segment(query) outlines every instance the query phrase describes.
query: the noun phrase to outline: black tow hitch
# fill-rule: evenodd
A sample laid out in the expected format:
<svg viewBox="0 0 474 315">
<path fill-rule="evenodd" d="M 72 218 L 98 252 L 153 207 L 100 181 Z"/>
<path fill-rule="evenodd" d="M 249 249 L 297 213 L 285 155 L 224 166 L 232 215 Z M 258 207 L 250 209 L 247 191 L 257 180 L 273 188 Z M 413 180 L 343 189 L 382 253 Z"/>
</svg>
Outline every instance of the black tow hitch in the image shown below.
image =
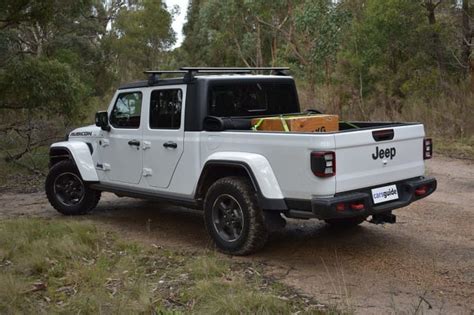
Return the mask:
<svg viewBox="0 0 474 315">
<path fill-rule="evenodd" d="M 387 223 L 392 224 L 396 223 L 396 215 L 394 215 L 390 212 L 386 212 L 388 213 L 384 213 L 373 215 L 370 221 L 368 222 L 375 224 L 383 224 Z"/>
</svg>

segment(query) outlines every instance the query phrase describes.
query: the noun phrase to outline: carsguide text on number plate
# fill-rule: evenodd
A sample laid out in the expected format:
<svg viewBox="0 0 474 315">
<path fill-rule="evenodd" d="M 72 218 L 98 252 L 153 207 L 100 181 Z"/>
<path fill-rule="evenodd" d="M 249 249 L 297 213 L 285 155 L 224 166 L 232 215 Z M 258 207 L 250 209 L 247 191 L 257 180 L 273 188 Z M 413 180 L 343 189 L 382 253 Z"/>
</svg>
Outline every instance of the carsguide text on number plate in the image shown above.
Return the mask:
<svg viewBox="0 0 474 315">
<path fill-rule="evenodd" d="M 372 189 L 372 196 L 375 204 L 398 199 L 398 193 L 396 185 L 392 185 L 388 186 Z"/>
</svg>

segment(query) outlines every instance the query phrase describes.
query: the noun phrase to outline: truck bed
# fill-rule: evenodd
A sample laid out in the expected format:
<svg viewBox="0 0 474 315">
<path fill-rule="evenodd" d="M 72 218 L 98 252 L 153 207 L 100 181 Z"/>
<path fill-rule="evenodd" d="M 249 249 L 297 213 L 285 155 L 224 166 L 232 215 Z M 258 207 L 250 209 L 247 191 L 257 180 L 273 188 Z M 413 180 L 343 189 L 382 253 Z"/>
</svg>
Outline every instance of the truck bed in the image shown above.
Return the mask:
<svg viewBox="0 0 474 315">
<path fill-rule="evenodd" d="M 240 130 L 228 130 L 220 132 L 203 132 L 201 140 L 201 162 L 214 151 L 245 152 L 261 154 L 269 161 L 284 195 L 292 199 L 308 199 L 315 196 L 322 197 L 330 197 L 337 193 L 349 191 L 356 189 L 375 186 L 424 175 L 423 142 L 425 134 L 423 125 L 418 123 L 358 122 L 350 122 L 350 124 L 340 123 L 341 131 L 328 133 L 280 132 Z M 336 175 L 328 178 L 316 177 L 312 172 L 310 164 L 310 154 L 316 151 L 333 151 L 336 155 Z M 375 153 L 381 150 L 391 152 L 394 156 L 381 157 Z M 388 133 L 393 132 L 390 139 L 386 138 L 376 139 L 374 135 Z"/>
<path fill-rule="evenodd" d="M 252 125 L 251 123 L 252 117 L 218 117 L 208 116 L 205 120 L 203 128 L 208 131 L 224 131 L 228 130 L 237 131 L 247 131 L 251 130 L 257 132 L 286 133 L 283 131 L 274 131 L 256 130 L 252 130 Z M 420 123 L 414 122 L 375 122 L 351 121 L 341 121 L 339 124 L 339 130 L 334 132 L 320 132 L 323 133 L 335 133 L 356 131 L 362 129 L 369 129 L 415 125 Z M 291 133 L 302 133 L 321 134 L 316 132 L 299 132 L 291 131 Z"/>
</svg>

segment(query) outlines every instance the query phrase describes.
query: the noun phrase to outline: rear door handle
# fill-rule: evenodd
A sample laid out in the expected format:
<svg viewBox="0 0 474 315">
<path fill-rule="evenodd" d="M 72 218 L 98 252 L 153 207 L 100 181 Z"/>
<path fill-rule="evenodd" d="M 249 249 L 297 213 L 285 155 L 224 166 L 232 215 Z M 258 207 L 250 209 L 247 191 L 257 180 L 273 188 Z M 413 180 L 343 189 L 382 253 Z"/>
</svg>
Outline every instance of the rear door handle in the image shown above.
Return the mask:
<svg viewBox="0 0 474 315">
<path fill-rule="evenodd" d="M 140 146 L 140 141 L 136 140 L 131 140 L 127 142 L 129 143 L 128 144 L 131 146 Z"/>
<path fill-rule="evenodd" d="M 164 142 L 163 147 L 167 148 L 171 148 L 176 149 L 177 147 L 177 143 L 170 141 L 165 143 Z"/>
</svg>

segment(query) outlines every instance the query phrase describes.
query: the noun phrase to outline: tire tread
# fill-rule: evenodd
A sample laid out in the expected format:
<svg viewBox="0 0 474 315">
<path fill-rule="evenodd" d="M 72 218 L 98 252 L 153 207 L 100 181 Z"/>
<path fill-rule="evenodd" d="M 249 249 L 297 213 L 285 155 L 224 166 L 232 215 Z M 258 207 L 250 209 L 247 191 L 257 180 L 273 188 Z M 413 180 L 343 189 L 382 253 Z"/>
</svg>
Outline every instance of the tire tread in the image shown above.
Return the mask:
<svg viewBox="0 0 474 315">
<path fill-rule="evenodd" d="M 80 174 L 76 166 L 73 161 L 69 160 L 65 160 L 59 162 L 52 166 L 50 170 L 46 179 L 45 186 L 46 195 L 49 202 L 55 210 L 65 215 L 83 215 L 88 213 L 97 206 L 98 202 L 100 201 L 101 193 L 100 191 L 93 190 L 89 188 L 85 185 L 85 194 L 84 199 L 79 205 L 72 207 L 67 207 L 60 203 L 60 202 L 55 196 L 53 186 L 54 182 L 54 178 L 62 172 L 66 171 L 75 173 L 80 176 Z"/>
<path fill-rule="evenodd" d="M 236 176 L 231 176 L 222 178 L 213 183 L 209 189 L 204 202 L 205 211 L 210 211 L 210 201 L 208 198 L 210 194 L 219 187 L 232 187 L 238 191 L 239 191 L 244 201 L 249 213 L 249 229 L 248 234 L 243 244 L 237 249 L 232 249 L 219 247 L 220 250 L 225 253 L 235 255 L 248 255 L 261 249 L 265 244 L 268 238 L 268 232 L 266 228 L 263 212 L 258 205 L 256 193 L 247 178 Z M 213 235 L 211 229 L 213 228 L 206 218 L 206 228 L 211 236 Z"/>
</svg>

